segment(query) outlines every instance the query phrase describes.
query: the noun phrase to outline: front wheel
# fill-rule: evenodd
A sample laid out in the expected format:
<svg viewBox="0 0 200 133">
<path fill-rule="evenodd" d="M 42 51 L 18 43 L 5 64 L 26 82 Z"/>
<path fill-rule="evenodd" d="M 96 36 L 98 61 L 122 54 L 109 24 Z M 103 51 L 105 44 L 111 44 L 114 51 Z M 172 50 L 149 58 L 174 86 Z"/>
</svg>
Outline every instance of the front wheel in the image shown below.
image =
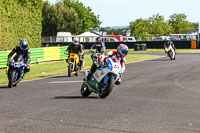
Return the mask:
<svg viewBox="0 0 200 133">
<path fill-rule="evenodd" d="M 16 72 L 14 71 L 12 71 L 10 77 L 9 75 L 9 80 L 8 87 L 11 88 L 13 87 L 14 80 Z"/>
<path fill-rule="evenodd" d="M 74 66 L 70 63 L 69 62 L 68 71 L 68 76 L 71 77 L 72 75 L 72 70 L 73 72 L 72 68 Z"/>
<path fill-rule="evenodd" d="M 114 79 L 113 78 L 109 78 L 107 85 L 105 88 L 101 88 L 101 92 L 99 94 L 100 98 L 106 98 L 111 92 L 114 86 Z"/>
<path fill-rule="evenodd" d="M 85 83 L 83 83 L 81 89 L 81 95 L 84 97 L 88 97 L 91 93 L 90 89 L 89 91 L 87 84 L 86 86 Z"/>
</svg>

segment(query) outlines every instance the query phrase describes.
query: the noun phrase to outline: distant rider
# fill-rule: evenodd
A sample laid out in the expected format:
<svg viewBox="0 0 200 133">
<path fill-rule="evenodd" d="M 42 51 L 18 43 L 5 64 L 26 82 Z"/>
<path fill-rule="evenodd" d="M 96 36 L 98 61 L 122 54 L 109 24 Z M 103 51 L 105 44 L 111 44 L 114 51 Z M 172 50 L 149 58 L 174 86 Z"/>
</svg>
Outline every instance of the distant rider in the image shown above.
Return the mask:
<svg viewBox="0 0 200 133">
<path fill-rule="evenodd" d="M 84 50 L 82 44 L 79 43 L 79 38 L 77 37 L 75 37 L 73 43 L 71 43 L 68 47 L 66 51 L 67 52 L 65 53 L 70 55 L 70 53 L 75 53 L 79 56 L 80 62 L 80 68 L 81 70 L 84 66 Z M 68 58 L 66 61 L 68 62 Z"/>
<path fill-rule="evenodd" d="M 11 66 L 10 68 L 10 65 L 11 59 L 14 54 L 16 53 L 16 54 L 13 59 L 16 61 L 18 60 L 19 55 L 23 55 L 24 61 L 25 63 L 24 74 L 26 73 L 30 71 L 30 64 L 29 66 L 30 60 L 30 50 L 28 48 L 28 44 L 27 40 L 21 40 L 20 42 L 20 46 L 16 46 L 8 55 L 8 66 L 9 64 L 8 75 L 10 71 Z M 23 76 L 22 78 L 24 78 L 24 75 Z"/>
<path fill-rule="evenodd" d="M 174 50 L 174 51 L 176 55 L 176 50 L 175 46 L 172 41 L 169 40 L 165 40 L 164 44 L 164 48 L 167 47 L 167 48 L 171 45 Z M 166 51 L 165 50 L 165 52 L 166 52 Z"/>
</svg>

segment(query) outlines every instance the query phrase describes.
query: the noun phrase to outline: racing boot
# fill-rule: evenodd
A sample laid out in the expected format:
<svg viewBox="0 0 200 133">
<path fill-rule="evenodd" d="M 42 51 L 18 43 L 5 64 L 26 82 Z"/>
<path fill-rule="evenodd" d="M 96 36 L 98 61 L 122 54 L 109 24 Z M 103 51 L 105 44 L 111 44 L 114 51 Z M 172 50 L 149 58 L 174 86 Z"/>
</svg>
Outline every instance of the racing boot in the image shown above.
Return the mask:
<svg viewBox="0 0 200 133">
<path fill-rule="evenodd" d="M 119 79 L 115 82 L 116 85 L 120 85 L 121 81 L 122 82 L 121 78 L 117 78 Z"/>
</svg>

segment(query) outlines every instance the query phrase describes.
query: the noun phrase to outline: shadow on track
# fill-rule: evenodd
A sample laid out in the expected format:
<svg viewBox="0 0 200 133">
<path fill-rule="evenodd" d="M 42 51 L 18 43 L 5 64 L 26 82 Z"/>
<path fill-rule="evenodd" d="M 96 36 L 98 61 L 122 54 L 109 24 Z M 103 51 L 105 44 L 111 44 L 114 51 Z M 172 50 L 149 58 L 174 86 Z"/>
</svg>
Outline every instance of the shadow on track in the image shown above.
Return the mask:
<svg viewBox="0 0 200 133">
<path fill-rule="evenodd" d="M 9 89 L 7 85 L 3 85 L 5 86 L 0 86 L 0 89 Z"/>
<path fill-rule="evenodd" d="M 160 59 L 150 60 L 148 60 L 152 62 L 157 61 L 172 61 L 168 58 L 162 58 Z"/>
<path fill-rule="evenodd" d="M 67 75 L 62 75 L 58 76 L 50 77 L 51 78 L 65 78 L 69 76 Z"/>
<path fill-rule="evenodd" d="M 56 96 L 52 99 L 99 99 L 99 97 L 95 96 L 97 97 L 93 96 L 86 97 L 80 96 Z"/>
</svg>

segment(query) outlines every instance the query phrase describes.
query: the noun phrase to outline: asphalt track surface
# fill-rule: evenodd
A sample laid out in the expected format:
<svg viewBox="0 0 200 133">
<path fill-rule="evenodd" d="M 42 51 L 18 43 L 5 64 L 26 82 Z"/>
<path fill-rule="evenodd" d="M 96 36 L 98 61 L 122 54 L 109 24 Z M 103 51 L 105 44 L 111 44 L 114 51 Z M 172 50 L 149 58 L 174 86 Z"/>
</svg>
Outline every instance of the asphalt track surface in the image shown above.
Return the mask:
<svg viewBox="0 0 200 133">
<path fill-rule="evenodd" d="M 175 61 L 170 61 L 168 57 L 145 61 L 126 65 L 127 69 L 121 85 L 115 86 L 111 94 L 106 99 L 100 99 L 97 94 L 93 94 L 87 98 L 83 98 L 80 93 L 82 74 L 78 77 L 68 77 L 65 75 L 47 78 L 39 80 L 20 83 L 16 88 L 9 89 L 5 86 L 0 86 L 0 133 L 200 133 L 200 54 L 177 54 Z"/>
</svg>

